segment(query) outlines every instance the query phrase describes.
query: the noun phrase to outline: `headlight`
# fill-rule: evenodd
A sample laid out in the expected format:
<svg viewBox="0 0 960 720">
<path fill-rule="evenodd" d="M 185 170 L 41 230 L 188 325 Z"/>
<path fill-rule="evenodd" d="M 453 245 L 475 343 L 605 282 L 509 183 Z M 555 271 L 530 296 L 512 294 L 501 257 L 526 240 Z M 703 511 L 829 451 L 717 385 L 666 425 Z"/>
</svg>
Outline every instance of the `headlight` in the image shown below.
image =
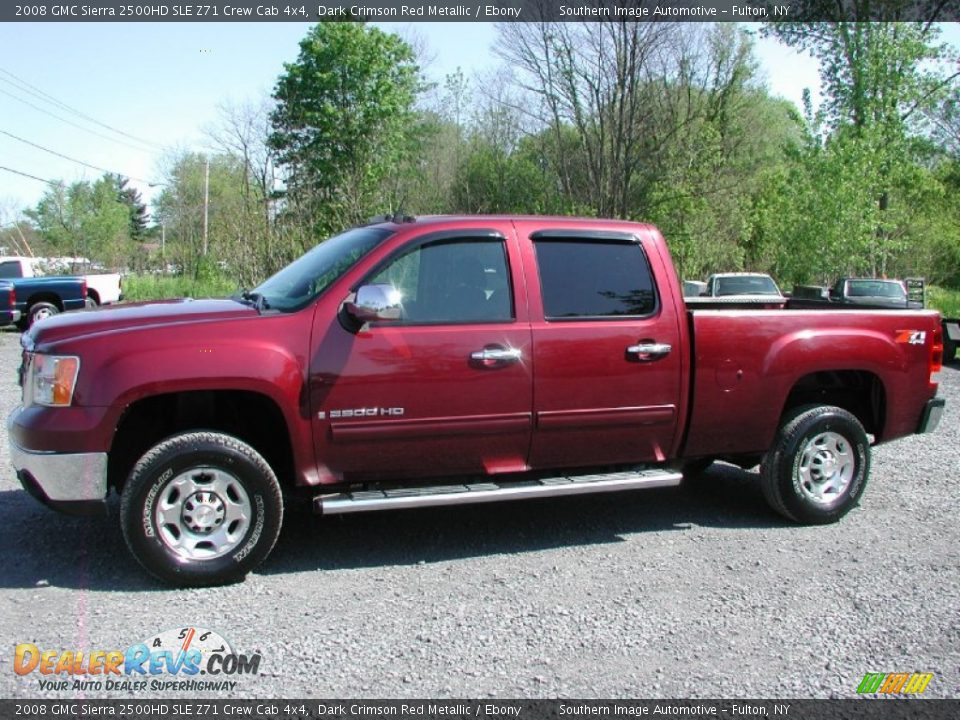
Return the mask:
<svg viewBox="0 0 960 720">
<path fill-rule="evenodd" d="M 49 406 L 67 406 L 71 404 L 80 364 L 79 358 L 75 356 L 56 356 L 34 353 L 27 371 L 27 376 L 24 385 L 24 405 L 33 403 Z"/>
</svg>

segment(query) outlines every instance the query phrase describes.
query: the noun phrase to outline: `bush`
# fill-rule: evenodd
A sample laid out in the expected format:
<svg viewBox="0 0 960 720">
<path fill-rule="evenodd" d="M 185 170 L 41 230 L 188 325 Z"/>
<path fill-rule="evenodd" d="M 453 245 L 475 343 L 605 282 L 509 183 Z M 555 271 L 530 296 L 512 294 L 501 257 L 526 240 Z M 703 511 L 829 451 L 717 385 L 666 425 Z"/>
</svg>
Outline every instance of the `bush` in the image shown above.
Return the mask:
<svg viewBox="0 0 960 720">
<path fill-rule="evenodd" d="M 204 273 L 203 278 L 195 279 L 187 276 L 154 274 L 125 276 L 123 280 L 124 299 L 133 302 L 137 301 L 191 297 L 195 298 L 214 297 L 224 297 L 234 293 L 239 289 L 233 280 L 214 273 Z"/>
<path fill-rule="evenodd" d="M 956 318 L 960 316 L 960 291 L 948 289 L 931 285 L 927 287 L 926 301 L 927 307 L 939 310 L 944 317 Z"/>
</svg>

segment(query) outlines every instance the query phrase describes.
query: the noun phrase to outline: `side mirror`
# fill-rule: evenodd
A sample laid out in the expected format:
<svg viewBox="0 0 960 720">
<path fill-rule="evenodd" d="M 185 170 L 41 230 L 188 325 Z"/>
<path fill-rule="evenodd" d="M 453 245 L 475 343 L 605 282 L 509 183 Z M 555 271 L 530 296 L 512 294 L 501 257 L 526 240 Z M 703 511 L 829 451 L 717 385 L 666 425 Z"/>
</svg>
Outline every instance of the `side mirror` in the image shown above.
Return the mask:
<svg viewBox="0 0 960 720">
<path fill-rule="evenodd" d="M 388 321 L 402 319 L 402 293 L 390 284 L 373 284 L 361 286 L 357 291 L 354 301 L 345 303 L 345 311 L 356 320 L 362 323 L 376 321 Z"/>
</svg>

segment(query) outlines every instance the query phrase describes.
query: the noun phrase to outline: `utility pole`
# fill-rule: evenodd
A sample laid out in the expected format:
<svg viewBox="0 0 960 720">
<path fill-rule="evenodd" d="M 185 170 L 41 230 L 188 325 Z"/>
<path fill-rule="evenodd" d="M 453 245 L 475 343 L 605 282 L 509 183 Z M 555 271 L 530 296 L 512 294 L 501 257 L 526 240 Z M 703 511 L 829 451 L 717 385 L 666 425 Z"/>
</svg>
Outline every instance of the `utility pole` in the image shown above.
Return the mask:
<svg viewBox="0 0 960 720">
<path fill-rule="evenodd" d="M 165 257 L 164 256 L 165 248 L 165 224 L 161 219 L 161 245 L 160 250 L 161 258 Z"/>
<path fill-rule="evenodd" d="M 208 252 L 208 221 L 209 199 L 209 157 L 206 155 L 205 162 L 205 176 L 204 199 L 203 234 L 203 255 L 206 256 Z"/>
</svg>

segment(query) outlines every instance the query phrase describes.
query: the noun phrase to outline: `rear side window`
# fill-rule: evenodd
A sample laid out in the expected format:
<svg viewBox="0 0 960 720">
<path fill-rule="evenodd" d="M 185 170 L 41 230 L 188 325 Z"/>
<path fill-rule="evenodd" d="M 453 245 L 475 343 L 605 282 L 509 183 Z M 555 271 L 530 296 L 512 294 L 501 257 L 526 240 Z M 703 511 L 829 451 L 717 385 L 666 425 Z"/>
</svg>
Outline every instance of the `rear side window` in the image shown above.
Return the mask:
<svg viewBox="0 0 960 720">
<path fill-rule="evenodd" d="M 555 320 L 584 318 L 631 317 L 650 315 L 655 311 L 657 304 L 655 287 L 647 259 L 640 245 L 636 242 L 564 239 L 543 239 L 535 241 L 546 320 Z"/>
<path fill-rule="evenodd" d="M 16 261 L 9 261 L 0 263 L 0 278 L 18 278 L 22 277 L 20 263 Z"/>
</svg>

